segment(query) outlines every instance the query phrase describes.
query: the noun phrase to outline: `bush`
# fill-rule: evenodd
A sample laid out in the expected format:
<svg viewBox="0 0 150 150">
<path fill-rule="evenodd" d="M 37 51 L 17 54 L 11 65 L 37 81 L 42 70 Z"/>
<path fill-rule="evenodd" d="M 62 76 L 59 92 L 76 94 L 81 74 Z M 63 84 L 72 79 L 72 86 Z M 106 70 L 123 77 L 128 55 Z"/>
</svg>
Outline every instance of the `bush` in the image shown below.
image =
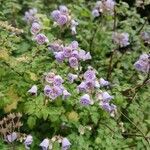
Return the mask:
<svg viewBox="0 0 150 150">
<path fill-rule="evenodd" d="M 0 42 L 1 47 L 0 52 L 0 77 L 1 81 L 0 86 L 0 114 L 1 118 L 0 122 L 1 128 L 0 127 L 1 136 L 0 149 L 15 149 L 19 150 L 26 149 L 31 149 L 35 150 L 41 148 L 45 150 L 49 148 L 55 150 L 60 149 L 65 150 L 69 149 L 76 150 L 80 149 L 93 150 L 105 149 L 109 150 L 114 149 L 149 149 L 150 145 L 149 141 L 150 109 L 149 104 L 150 60 L 149 47 L 150 49 L 150 32 L 149 17 L 146 13 L 144 15 L 138 10 L 143 10 L 147 11 L 148 6 L 150 5 L 148 1 L 141 1 L 133 2 L 131 7 L 127 2 L 110 0 L 94 2 L 82 0 L 70 1 L 60 1 L 38 0 L 34 2 L 29 0 L 24 1 L 10 0 L 0 2 L 0 33 L 1 37 Z"/>
</svg>

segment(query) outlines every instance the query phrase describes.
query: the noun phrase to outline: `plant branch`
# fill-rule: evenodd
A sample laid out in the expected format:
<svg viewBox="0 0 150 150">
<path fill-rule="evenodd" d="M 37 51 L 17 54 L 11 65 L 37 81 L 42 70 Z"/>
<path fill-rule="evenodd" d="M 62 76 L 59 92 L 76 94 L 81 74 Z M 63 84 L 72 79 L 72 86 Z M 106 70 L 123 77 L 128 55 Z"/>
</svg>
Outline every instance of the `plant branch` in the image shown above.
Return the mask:
<svg viewBox="0 0 150 150">
<path fill-rule="evenodd" d="M 91 39 L 89 43 L 89 49 L 90 53 L 91 53 L 93 45 L 94 40 L 99 29 L 100 28 L 96 27 L 93 32 L 92 38 Z"/>
<path fill-rule="evenodd" d="M 146 18 L 143 24 L 139 30 L 137 31 L 136 35 L 140 34 L 140 33 L 146 24 L 147 22 Z"/>
<path fill-rule="evenodd" d="M 133 121 L 131 121 L 131 119 L 126 116 L 121 110 L 120 112 L 132 125 L 141 133 L 143 138 L 147 141 L 148 145 L 150 145 L 150 144 L 144 133 L 141 131 Z"/>
<path fill-rule="evenodd" d="M 112 52 L 110 57 L 108 70 L 107 75 L 107 80 L 109 80 L 110 79 L 113 67 L 112 62 L 113 64 L 113 58 L 116 51 L 116 49 L 114 49 L 113 52 Z"/>
<path fill-rule="evenodd" d="M 4 61 L 3 64 L 4 64 L 14 72 L 17 73 L 21 78 L 23 74 L 17 71 L 12 67 L 11 68 L 10 64 Z"/>
<path fill-rule="evenodd" d="M 136 95 L 137 95 L 138 91 L 149 82 L 150 78 L 150 68 L 146 78 L 144 80 L 142 84 L 139 84 L 137 85 L 133 88 L 128 89 L 126 90 L 128 93 L 134 91 L 135 91 L 132 97 L 131 99 L 130 97 L 130 100 L 128 104 L 127 104 L 125 109 L 127 109 L 131 104 L 134 100 Z"/>
</svg>

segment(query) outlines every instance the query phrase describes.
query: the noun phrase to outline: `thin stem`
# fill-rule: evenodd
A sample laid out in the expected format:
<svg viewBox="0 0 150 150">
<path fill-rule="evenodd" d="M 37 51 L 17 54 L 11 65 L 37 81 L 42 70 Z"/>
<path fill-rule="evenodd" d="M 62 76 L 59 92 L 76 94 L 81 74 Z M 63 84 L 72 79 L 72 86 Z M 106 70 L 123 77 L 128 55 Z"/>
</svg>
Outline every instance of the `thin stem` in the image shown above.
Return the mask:
<svg viewBox="0 0 150 150">
<path fill-rule="evenodd" d="M 145 136 L 144 134 L 137 126 L 132 120 L 131 122 L 131 119 L 127 117 L 124 113 L 120 111 L 120 112 L 132 125 L 142 134 L 144 139 L 147 141 L 148 145 L 150 145 L 149 141 L 148 140 Z"/>
<path fill-rule="evenodd" d="M 115 48 L 111 54 L 109 64 L 107 76 L 107 79 L 108 81 L 111 76 L 112 68 L 113 68 L 112 64 L 113 60 L 113 57 L 116 51 L 116 50 Z M 113 29 L 114 33 L 116 30 L 116 17 L 117 19 L 116 7 L 114 7 L 114 18 Z"/>
<path fill-rule="evenodd" d="M 116 51 L 116 50 L 115 48 L 111 54 L 109 64 L 107 75 L 107 80 L 109 80 L 111 76 L 112 70 L 112 66 L 113 68 L 112 64 L 114 55 Z"/>
<path fill-rule="evenodd" d="M 127 133 L 122 133 L 122 135 L 132 136 L 139 137 L 143 137 L 143 135 L 139 134 Z M 150 137 L 146 137 L 145 135 L 145 138 L 149 139 Z"/>
<path fill-rule="evenodd" d="M 113 31 L 117 30 L 116 29 L 116 17 L 117 19 L 116 7 L 114 7 L 114 18 Z"/>
<path fill-rule="evenodd" d="M 142 30 L 146 24 L 147 21 L 146 18 L 143 24 L 139 30 L 137 31 L 136 35 L 138 35 Z"/>
<path fill-rule="evenodd" d="M 114 133 L 116 133 L 113 129 L 108 126 L 107 124 L 100 122 L 100 124 L 104 125 L 106 127 L 111 131 Z"/>
<path fill-rule="evenodd" d="M 14 69 L 14 68 L 10 66 L 11 65 L 6 62 L 3 62 L 4 64 L 14 72 L 17 73 L 21 78 L 23 74 L 22 74 Z"/>
<path fill-rule="evenodd" d="M 122 54 L 114 64 L 113 63 L 112 70 L 116 65 L 117 67 L 117 65 L 121 60 L 123 57 L 125 53 L 122 53 Z"/>
<path fill-rule="evenodd" d="M 130 100 L 128 104 L 127 104 L 125 109 L 127 109 L 131 104 L 134 100 L 139 90 L 149 82 L 150 78 L 150 69 L 149 67 L 149 71 L 146 78 L 145 79 L 142 84 L 139 84 L 137 85 L 133 88 L 131 88 L 127 90 L 128 92 L 133 91 L 135 91 L 132 97 L 131 99 L 130 97 Z"/>
<path fill-rule="evenodd" d="M 89 44 L 89 49 L 90 53 L 91 53 L 93 45 L 94 40 L 99 29 L 98 27 L 94 29 L 92 37 Z"/>
</svg>

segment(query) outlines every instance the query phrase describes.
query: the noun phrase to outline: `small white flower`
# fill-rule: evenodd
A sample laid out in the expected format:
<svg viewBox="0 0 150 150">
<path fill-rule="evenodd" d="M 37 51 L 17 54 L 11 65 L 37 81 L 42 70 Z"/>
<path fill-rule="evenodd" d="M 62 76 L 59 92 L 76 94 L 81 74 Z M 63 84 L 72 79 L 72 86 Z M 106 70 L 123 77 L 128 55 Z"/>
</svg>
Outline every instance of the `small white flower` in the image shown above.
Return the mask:
<svg viewBox="0 0 150 150">
<path fill-rule="evenodd" d="M 100 14 L 98 10 L 97 9 L 93 9 L 92 13 L 93 17 L 97 17 L 101 15 Z"/>
<path fill-rule="evenodd" d="M 40 143 L 40 147 L 42 147 L 42 150 L 48 150 L 49 144 L 49 139 L 45 139 Z"/>
<path fill-rule="evenodd" d="M 37 87 L 38 86 L 34 85 L 31 87 L 32 88 L 28 90 L 28 93 L 31 93 L 33 95 L 37 95 Z"/>
<path fill-rule="evenodd" d="M 77 34 L 76 27 L 78 26 L 78 22 L 74 20 L 71 20 L 71 27 L 70 28 L 73 35 Z"/>
<path fill-rule="evenodd" d="M 98 81 L 95 81 L 95 86 L 96 88 L 100 88 L 100 85 Z"/>
<path fill-rule="evenodd" d="M 108 86 L 110 83 L 102 78 L 100 78 L 99 82 L 102 87 L 104 86 Z"/>
<path fill-rule="evenodd" d="M 24 143 L 26 149 L 29 150 L 31 148 L 29 146 L 31 145 L 33 141 L 33 137 L 30 135 L 28 135 L 25 140 Z"/>
<path fill-rule="evenodd" d="M 68 98 L 68 97 L 72 95 L 66 90 L 63 90 L 63 98 L 64 100 Z"/>
<path fill-rule="evenodd" d="M 71 144 L 67 138 L 63 138 L 62 141 L 62 150 L 68 150 L 69 149 Z"/>
</svg>

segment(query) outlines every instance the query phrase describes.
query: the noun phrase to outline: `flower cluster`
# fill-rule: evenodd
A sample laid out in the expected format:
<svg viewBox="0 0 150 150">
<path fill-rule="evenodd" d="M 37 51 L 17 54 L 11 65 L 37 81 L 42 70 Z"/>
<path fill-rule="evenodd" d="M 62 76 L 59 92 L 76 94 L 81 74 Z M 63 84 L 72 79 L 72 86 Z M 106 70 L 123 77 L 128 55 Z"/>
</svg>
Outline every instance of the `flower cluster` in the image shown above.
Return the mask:
<svg viewBox="0 0 150 150">
<path fill-rule="evenodd" d="M 38 34 L 34 37 L 34 38 L 38 44 L 42 45 L 42 44 L 50 42 L 49 41 L 48 39 L 44 34 L 40 33 Z"/>
<path fill-rule="evenodd" d="M 78 75 L 70 73 L 68 75 L 68 81 L 71 83 L 75 82 L 73 81 L 76 80 L 78 77 Z"/>
<path fill-rule="evenodd" d="M 37 9 L 35 8 L 31 9 L 29 9 L 29 10 L 25 12 L 25 15 L 23 19 L 29 24 L 33 23 L 34 22 L 38 21 L 37 13 Z"/>
<path fill-rule="evenodd" d="M 105 91 L 106 92 L 101 92 L 100 90 L 97 94 L 97 97 L 99 101 L 100 99 L 99 105 L 105 110 L 110 113 L 111 116 L 114 117 L 116 112 L 117 112 L 117 110 L 116 105 L 115 105 L 109 102 L 113 99 L 113 96 L 109 95 L 109 93 Z"/>
<path fill-rule="evenodd" d="M 135 62 L 134 67 L 139 71 L 143 72 L 144 73 L 148 73 L 150 70 L 150 55 L 148 54 L 142 54 L 139 59 L 139 60 Z"/>
<path fill-rule="evenodd" d="M 25 19 L 27 23 L 31 25 L 30 31 L 33 36 L 33 40 L 36 40 L 37 43 L 41 45 L 45 43 L 48 43 L 49 42 L 48 38 L 43 34 L 38 32 L 40 32 L 42 28 L 42 25 L 38 17 L 37 16 L 37 9 L 33 8 L 34 9 L 29 9 L 29 11 L 25 12 L 24 21 Z"/>
<path fill-rule="evenodd" d="M 62 26 L 66 25 L 70 26 L 70 27 L 72 34 L 76 34 L 76 26 L 78 25 L 78 21 L 77 23 L 74 19 L 72 19 L 69 13 L 69 11 L 67 7 L 63 5 L 61 5 L 60 4 L 59 9 L 53 11 L 51 14 L 52 19 L 54 20 L 56 24 L 62 27 Z"/>
<path fill-rule="evenodd" d="M 45 86 L 44 90 L 44 94 L 51 99 L 54 100 L 58 97 L 62 95 L 64 100 L 68 98 L 68 97 L 72 95 L 65 89 L 63 85 L 62 85 L 64 81 L 61 76 L 54 74 L 56 73 L 50 72 L 48 74 L 47 72 L 45 79 L 48 84 L 46 85 Z"/>
<path fill-rule="evenodd" d="M 105 91 L 103 92 L 98 88 L 102 87 L 106 87 L 110 85 L 110 83 L 102 78 L 98 79 L 97 80 L 96 74 L 96 70 L 92 69 L 94 68 L 89 67 L 87 71 L 83 74 L 83 79 L 84 79 L 77 88 L 78 91 L 84 93 L 86 93 L 80 98 L 80 102 L 83 106 L 87 106 L 94 103 L 94 102 L 98 101 L 100 106 L 105 110 L 110 113 L 111 116 L 114 116 L 116 111 L 116 106 L 114 104 L 110 104 L 110 100 L 113 99 L 113 96 L 111 96 Z"/>
<path fill-rule="evenodd" d="M 112 15 L 113 15 L 114 11 L 115 3 L 113 0 L 103 0 L 101 1 L 97 1 L 93 10 L 92 13 L 93 16 L 96 17 L 100 16 L 101 13 L 107 13 L 107 12 Z"/>
<path fill-rule="evenodd" d="M 42 27 L 41 23 L 39 22 L 33 22 L 31 26 L 31 29 L 30 30 L 33 36 L 33 40 L 36 40 L 37 43 L 41 45 L 45 43 L 48 43 L 49 41 L 47 37 L 42 33 L 38 33 L 41 31 Z"/>
<path fill-rule="evenodd" d="M 116 44 L 121 47 L 125 47 L 129 45 L 130 44 L 129 41 L 129 34 L 127 33 L 115 33 L 117 32 L 113 33 L 112 38 L 115 44 Z"/>
<path fill-rule="evenodd" d="M 55 135 L 55 136 L 50 139 L 46 138 L 38 145 L 43 149 L 41 150 L 52 150 L 53 146 L 53 142 L 56 142 L 61 143 L 62 150 L 68 150 L 70 148 L 71 144 L 67 138 L 65 137 L 63 137 Z M 25 139 L 24 144 L 26 149 L 29 150 L 30 148 L 29 146 L 32 144 L 33 140 L 33 139 L 32 135 L 28 135 Z"/>
<path fill-rule="evenodd" d="M 55 57 L 58 62 L 64 62 L 62 61 L 66 60 L 68 61 L 71 68 L 73 68 L 77 69 L 79 64 L 80 59 L 81 60 L 84 61 L 92 58 L 91 57 L 91 56 L 89 52 L 86 53 L 84 50 L 80 49 L 78 45 L 79 45 L 77 41 L 73 41 L 72 43 L 66 46 L 65 46 L 59 42 L 55 42 L 50 45 L 49 46 L 49 50 L 50 50 L 54 53 Z"/>
<path fill-rule="evenodd" d="M 150 32 L 142 32 L 141 35 L 141 37 L 144 42 L 145 43 L 150 44 Z"/>
</svg>

